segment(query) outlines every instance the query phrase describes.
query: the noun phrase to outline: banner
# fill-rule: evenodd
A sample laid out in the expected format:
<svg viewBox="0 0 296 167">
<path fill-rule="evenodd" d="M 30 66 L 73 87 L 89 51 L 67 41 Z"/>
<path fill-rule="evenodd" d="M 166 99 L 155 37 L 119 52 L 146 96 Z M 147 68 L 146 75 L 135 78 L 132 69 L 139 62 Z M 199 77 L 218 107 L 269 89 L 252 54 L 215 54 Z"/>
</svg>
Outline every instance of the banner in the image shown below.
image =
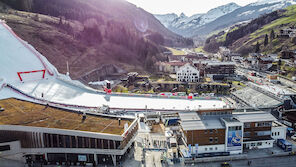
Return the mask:
<svg viewBox="0 0 296 167">
<path fill-rule="evenodd" d="M 232 130 L 233 127 L 229 128 L 227 139 L 227 145 L 228 151 L 232 151 L 241 150 L 242 148 L 242 131 L 240 130 Z"/>
</svg>

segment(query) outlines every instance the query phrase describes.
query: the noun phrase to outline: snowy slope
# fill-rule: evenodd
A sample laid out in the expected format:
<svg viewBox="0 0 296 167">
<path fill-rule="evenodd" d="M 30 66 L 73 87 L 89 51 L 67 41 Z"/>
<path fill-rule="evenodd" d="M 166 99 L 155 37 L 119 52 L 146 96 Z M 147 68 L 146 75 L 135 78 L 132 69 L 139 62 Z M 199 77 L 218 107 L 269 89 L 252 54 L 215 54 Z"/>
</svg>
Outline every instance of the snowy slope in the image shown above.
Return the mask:
<svg viewBox="0 0 296 167">
<path fill-rule="evenodd" d="M 154 16 L 166 27 L 168 27 L 171 23 L 172 21 L 179 17 L 178 16 L 178 15 L 174 13 L 170 13 L 172 14 L 155 14 Z"/>
<path fill-rule="evenodd" d="M 126 95 L 117 95 L 115 94 L 107 95 L 101 92 L 96 91 L 77 82 L 64 75 L 58 73 L 54 67 L 39 53 L 29 45 L 20 39 L 1 21 L 0 28 L 0 60 L 1 64 L 0 69 L 0 78 L 5 78 L 0 80 L 0 99 L 15 97 L 36 102 L 45 102 L 51 105 L 56 105 L 66 107 L 70 105 L 72 106 L 89 107 L 100 107 L 104 105 L 108 105 L 112 108 L 121 109 L 123 108 L 141 110 L 149 109 L 160 110 L 192 110 L 203 109 L 224 108 L 226 103 L 218 99 L 189 100 L 185 99 L 177 99 L 145 97 Z M 22 71 L 38 70 L 40 69 L 46 69 L 47 71 L 45 79 L 34 80 L 22 82 L 18 79 L 17 72 Z M 54 75 L 50 75 L 51 72 Z"/>
<path fill-rule="evenodd" d="M 205 14 L 200 14 L 194 15 L 190 17 L 182 18 L 178 17 L 171 21 L 172 19 L 165 20 L 165 18 L 160 19 L 161 22 L 165 22 L 165 26 L 172 31 L 184 36 L 193 37 L 198 36 L 203 37 L 201 36 L 206 36 L 214 31 L 218 31 L 235 24 L 245 21 L 257 18 L 261 15 L 280 9 L 283 9 L 291 5 L 296 4 L 296 0 L 260 0 L 256 2 L 242 7 L 241 7 L 234 3 L 232 3 L 222 6 L 216 8 L 209 11 Z"/>
<path fill-rule="evenodd" d="M 251 6 L 262 5 L 266 4 L 281 3 L 282 4 L 287 3 L 296 4 L 296 2 L 293 0 L 260 0 L 254 3 L 250 4 Z"/>
<path fill-rule="evenodd" d="M 199 27 L 216 19 L 239 8 L 240 6 L 234 3 L 230 3 L 213 9 L 204 14 L 196 14 L 189 17 L 188 17 L 183 14 L 182 13 L 179 17 L 175 17 L 178 16 L 174 14 L 164 15 L 155 15 L 157 19 L 159 19 L 162 24 L 171 30 L 182 35 L 187 36 L 188 36 L 188 31 L 193 28 Z"/>
<path fill-rule="evenodd" d="M 260 1 L 253 3 L 237 9 L 232 12 L 220 17 L 219 18 L 200 27 L 196 27 L 195 29 L 191 29 L 191 33 L 195 36 L 206 36 L 214 31 L 219 31 L 225 28 L 238 23 L 239 22 L 250 20 L 260 17 L 261 15 L 269 13 L 279 9 L 283 9 L 287 7 L 296 3 L 296 0 L 260 0 Z"/>
<path fill-rule="evenodd" d="M 266 14 L 279 9 L 283 9 L 291 5 L 296 4 L 296 0 L 260 0 L 260 1 L 253 3 L 237 9 L 227 14 L 220 17 L 215 20 L 204 25 L 200 27 L 196 27 L 190 31 L 193 36 L 206 36 L 214 31 L 218 31 L 230 26 L 238 23 L 239 22 L 245 21 L 257 18 L 264 14 Z"/>
<path fill-rule="evenodd" d="M 17 72 L 40 70 L 47 69 L 46 77 L 50 74 L 54 74 L 52 72 L 57 70 L 48 62 L 45 57 L 41 56 L 33 47 L 26 42 L 17 37 L 12 31 L 4 22 L 0 20 L 0 58 L 1 65 L 0 68 L 0 78 L 2 78 L 8 82 L 12 82 L 19 81 L 19 76 L 18 78 Z"/>
</svg>

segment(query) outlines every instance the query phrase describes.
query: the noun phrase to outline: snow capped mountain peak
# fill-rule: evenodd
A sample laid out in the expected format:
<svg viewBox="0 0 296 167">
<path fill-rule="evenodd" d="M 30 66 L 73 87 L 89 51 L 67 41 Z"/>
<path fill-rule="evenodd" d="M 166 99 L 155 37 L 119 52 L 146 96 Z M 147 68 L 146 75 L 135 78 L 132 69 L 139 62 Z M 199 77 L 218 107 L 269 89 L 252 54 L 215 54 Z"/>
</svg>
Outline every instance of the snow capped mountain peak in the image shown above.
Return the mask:
<svg viewBox="0 0 296 167">
<path fill-rule="evenodd" d="M 153 15 L 166 27 L 168 27 L 172 21 L 176 19 L 177 17 L 178 19 L 178 15 L 174 13 L 169 13 L 171 14 L 159 14 Z"/>
<path fill-rule="evenodd" d="M 184 30 L 192 28 L 199 27 L 220 17 L 235 10 L 241 7 L 235 3 L 231 3 L 212 9 L 204 14 L 195 14 L 189 17 L 187 16 L 183 13 L 181 13 L 179 17 L 175 15 L 170 14 L 162 15 L 155 15 L 156 18 L 165 26 L 171 30 L 182 35 L 183 35 Z"/>
<path fill-rule="evenodd" d="M 182 18 L 187 18 L 187 16 L 182 12 L 179 17 Z"/>
<path fill-rule="evenodd" d="M 253 6 L 260 5 L 270 4 L 277 3 L 286 4 L 290 3 L 288 4 L 292 5 L 296 4 L 296 0 L 259 0 L 256 2 L 249 5 Z"/>
<path fill-rule="evenodd" d="M 158 18 L 167 28 L 176 33 L 187 37 L 199 35 L 206 35 L 216 30 L 225 28 L 234 24 L 244 21 L 251 20 L 265 14 L 272 12 L 276 10 L 283 9 L 291 5 L 296 4 L 296 0 L 261 0 L 242 7 L 235 3 L 231 3 L 224 5 L 218 7 L 210 10 L 206 13 L 202 14 L 196 14 L 188 17 L 184 14 L 179 15 L 181 16 L 176 16 L 170 20 L 166 19 L 162 20 Z"/>
<path fill-rule="evenodd" d="M 211 10 L 207 12 L 207 14 L 209 13 L 220 12 L 229 13 L 229 11 L 232 11 L 242 6 L 236 5 L 238 4 L 231 2 L 233 3 L 229 3 L 225 5 L 220 6 L 216 8 L 212 9 Z"/>
</svg>

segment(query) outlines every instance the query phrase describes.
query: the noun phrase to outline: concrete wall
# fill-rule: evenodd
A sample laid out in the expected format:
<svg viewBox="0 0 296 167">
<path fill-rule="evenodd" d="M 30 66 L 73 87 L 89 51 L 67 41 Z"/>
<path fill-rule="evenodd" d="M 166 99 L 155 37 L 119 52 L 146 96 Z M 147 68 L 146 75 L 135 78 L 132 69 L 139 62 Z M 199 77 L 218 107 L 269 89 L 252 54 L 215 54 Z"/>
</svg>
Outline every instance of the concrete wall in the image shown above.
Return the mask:
<svg viewBox="0 0 296 167">
<path fill-rule="evenodd" d="M 287 128 L 284 126 L 281 126 L 277 127 L 272 127 L 271 131 L 272 133 L 271 132 L 271 137 L 276 140 L 279 139 L 286 139 L 286 132 Z"/>
<path fill-rule="evenodd" d="M 0 147 L 1 146 L 9 145 L 10 146 L 10 150 L 5 151 L 1 151 L 0 153 L 1 157 L 8 159 L 21 161 L 24 162 L 25 162 L 25 158 L 24 160 L 23 155 L 21 152 L 21 146 L 20 141 L 12 141 L 14 142 L 10 142 L 0 143 Z M 1 167 L 1 162 L 0 165 Z"/>
<path fill-rule="evenodd" d="M 273 144 L 274 140 L 260 140 L 258 141 L 244 142 L 244 145 L 246 145 L 246 148 L 249 149 L 259 149 L 268 148 L 272 148 L 273 146 Z"/>
<path fill-rule="evenodd" d="M 220 152 L 225 152 L 226 150 L 225 151 L 225 146 L 224 144 L 221 144 L 217 145 L 210 145 L 198 146 L 198 152 L 199 154 L 204 153 Z M 192 153 L 195 154 L 196 154 L 196 150 L 194 145 L 192 148 Z"/>
</svg>

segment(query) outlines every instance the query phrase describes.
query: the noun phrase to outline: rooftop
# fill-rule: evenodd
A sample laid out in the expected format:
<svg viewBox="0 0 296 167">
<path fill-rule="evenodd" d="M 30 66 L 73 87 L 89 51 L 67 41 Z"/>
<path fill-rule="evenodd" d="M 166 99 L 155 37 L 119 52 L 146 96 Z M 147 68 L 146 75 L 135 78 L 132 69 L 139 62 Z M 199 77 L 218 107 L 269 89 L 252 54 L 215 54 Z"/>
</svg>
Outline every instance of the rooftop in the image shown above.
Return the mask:
<svg viewBox="0 0 296 167">
<path fill-rule="evenodd" d="M 179 113 L 179 116 L 182 122 L 188 121 L 201 120 L 197 113 L 195 112 L 182 112 L 184 113 Z"/>
<path fill-rule="evenodd" d="M 211 66 L 227 65 L 235 65 L 235 63 L 233 62 L 210 62 L 206 65 Z"/>
<path fill-rule="evenodd" d="M 273 121 L 275 122 L 272 122 L 272 126 L 275 127 L 287 127 L 281 123 L 277 121 Z"/>
<path fill-rule="evenodd" d="M 225 128 L 222 124 L 219 118 L 215 117 L 212 117 L 212 118 L 200 120 L 186 121 L 181 121 L 181 126 L 185 131 L 192 130 L 198 130 L 215 129 L 223 129 Z"/>
<path fill-rule="evenodd" d="M 118 120 L 113 118 L 90 115 L 87 115 L 85 120 L 82 122 L 82 114 L 79 114 L 76 112 L 67 111 L 55 108 L 33 103 L 20 100 L 12 98 L 8 99 L 0 100 L 0 106 L 6 109 L 0 113 L 0 125 L 15 125 L 28 126 L 39 127 L 52 128 L 72 130 L 84 131 L 88 131 L 92 132 L 113 134 L 117 135 L 121 135 L 124 131 L 124 123 L 132 124 L 132 120 L 121 120 L 121 125 L 119 125 Z"/>
<path fill-rule="evenodd" d="M 232 117 L 223 117 L 225 118 L 221 118 L 226 122 L 230 123 L 237 122 L 241 122 L 236 119 Z"/>
<path fill-rule="evenodd" d="M 281 102 L 256 90 L 255 90 L 250 87 L 245 87 L 245 88 L 232 92 L 233 96 L 234 95 L 248 104 L 253 107 L 267 107 L 276 106 L 281 104 Z"/>
<path fill-rule="evenodd" d="M 234 117 L 239 120 L 239 121 L 244 123 L 249 122 L 257 122 L 272 121 L 276 121 L 276 119 L 272 114 L 265 112 L 255 112 L 251 113 L 240 113 L 234 114 Z"/>
</svg>

